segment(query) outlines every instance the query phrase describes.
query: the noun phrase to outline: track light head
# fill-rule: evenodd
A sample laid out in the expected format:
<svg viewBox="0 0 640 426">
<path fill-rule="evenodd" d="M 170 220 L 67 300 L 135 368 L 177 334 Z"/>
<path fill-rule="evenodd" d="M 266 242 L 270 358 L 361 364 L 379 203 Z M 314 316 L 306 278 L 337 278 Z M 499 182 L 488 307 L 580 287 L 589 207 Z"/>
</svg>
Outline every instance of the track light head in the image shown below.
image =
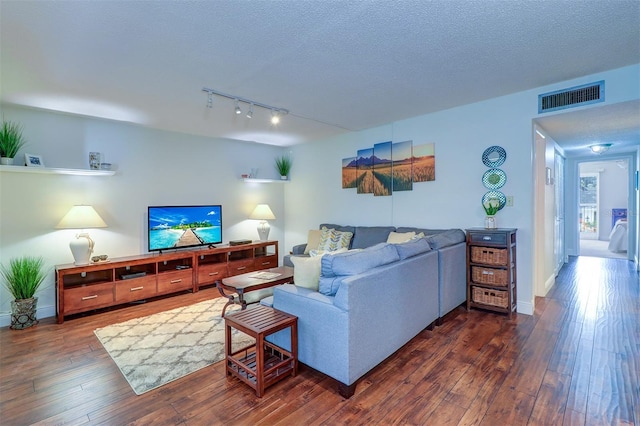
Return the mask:
<svg viewBox="0 0 640 426">
<path fill-rule="evenodd" d="M 210 91 L 208 94 L 207 106 L 208 108 L 212 108 L 213 106 L 213 95 Z"/>
<path fill-rule="evenodd" d="M 242 113 L 241 108 L 240 108 L 238 99 L 235 99 L 235 113 L 238 115 Z"/>
<path fill-rule="evenodd" d="M 271 124 L 276 125 L 280 123 L 280 119 L 278 111 L 274 110 L 272 110 L 271 123 Z"/>
<path fill-rule="evenodd" d="M 246 117 L 251 119 L 253 116 L 253 105 L 255 104 L 251 103 L 250 106 L 249 110 L 246 115 Z"/>
</svg>

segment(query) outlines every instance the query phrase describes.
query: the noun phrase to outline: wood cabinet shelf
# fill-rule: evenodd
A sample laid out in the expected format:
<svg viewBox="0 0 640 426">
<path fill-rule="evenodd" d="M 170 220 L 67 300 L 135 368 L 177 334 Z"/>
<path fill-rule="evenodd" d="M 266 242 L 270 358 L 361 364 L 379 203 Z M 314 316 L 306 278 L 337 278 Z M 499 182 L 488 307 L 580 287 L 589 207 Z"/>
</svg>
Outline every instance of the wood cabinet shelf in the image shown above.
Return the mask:
<svg viewBox="0 0 640 426">
<path fill-rule="evenodd" d="M 474 307 L 508 314 L 510 319 L 517 311 L 516 233 L 516 229 L 478 229 L 467 229 L 467 309 Z"/>
<path fill-rule="evenodd" d="M 16 166 L 0 165 L 0 172 L 34 173 L 37 174 L 55 174 L 72 175 L 95 176 L 113 176 L 116 171 L 110 170 L 75 169 L 59 168 L 36 167 Z"/>
<path fill-rule="evenodd" d="M 222 278 L 278 266 L 278 241 L 258 241 L 252 243 L 236 246 L 223 245 L 218 247 L 189 250 L 180 250 L 175 252 L 114 258 L 109 261 L 85 265 L 65 264 L 56 266 L 57 323 L 62 323 L 65 316 L 155 297 L 189 290 L 195 292 L 202 286 L 212 285 Z"/>
</svg>

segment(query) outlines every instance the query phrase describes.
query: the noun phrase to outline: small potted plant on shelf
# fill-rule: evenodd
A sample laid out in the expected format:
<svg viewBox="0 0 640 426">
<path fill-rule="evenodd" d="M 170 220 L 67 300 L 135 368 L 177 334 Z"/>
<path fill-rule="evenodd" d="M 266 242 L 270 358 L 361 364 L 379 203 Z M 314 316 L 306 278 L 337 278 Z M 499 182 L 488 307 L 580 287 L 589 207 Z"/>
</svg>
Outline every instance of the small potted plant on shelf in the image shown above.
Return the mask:
<svg viewBox="0 0 640 426">
<path fill-rule="evenodd" d="M 18 152 L 26 143 L 26 141 L 22 134 L 22 125 L 14 122 L 3 120 L 0 130 L 0 164 L 5 165 L 13 165 L 14 159 Z"/>
<path fill-rule="evenodd" d="M 292 161 L 290 157 L 286 155 L 281 156 L 275 159 L 275 166 L 280 175 L 282 180 L 286 180 L 287 179 L 291 169 Z"/>
<path fill-rule="evenodd" d="M 30 327 L 39 323 L 36 317 L 37 303 L 37 299 L 34 295 L 46 277 L 46 272 L 44 266 L 44 261 L 42 257 L 38 257 L 22 256 L 24 257 L 10 259 L 8 268 L 4 265 L 0 265 L 0 276 L 3 278 L 5 287 L 11 293 L 15 300 L 11 302 L 11 329 L 22 329 Z"/>
</svg>

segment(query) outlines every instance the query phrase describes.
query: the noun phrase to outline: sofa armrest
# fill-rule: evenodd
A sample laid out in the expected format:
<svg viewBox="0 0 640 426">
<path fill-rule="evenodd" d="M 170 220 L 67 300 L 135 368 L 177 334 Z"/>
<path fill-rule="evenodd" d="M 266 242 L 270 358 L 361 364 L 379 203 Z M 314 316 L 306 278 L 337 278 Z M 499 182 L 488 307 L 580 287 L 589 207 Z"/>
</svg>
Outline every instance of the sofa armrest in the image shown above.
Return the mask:
<svg viewBox="0 0 640 426">
<path fill-rule="evenodd" d="M 303 255 L 306 248 L 306 243 L 302 244 L 301 244 L 293 246 L 291 253 L 291 254 L 296 255 Z"/>
<path fill-rule="evenodd" d="M 333 303 L 333 297 L 324 295 L 309 289 L 289 284 L 274 287 L 273 308 L 298 316 L 298 360 L 348 385 L 348 375 L 349 365 L 348 359 L 349 347 L 348 336 L 349 320 L 348 313 L 336 307 Z M 267 340 L 285 349 L 290 350 L 290 334 L 288 330 L 283 330 L 267 337 Z"/>
</svg>

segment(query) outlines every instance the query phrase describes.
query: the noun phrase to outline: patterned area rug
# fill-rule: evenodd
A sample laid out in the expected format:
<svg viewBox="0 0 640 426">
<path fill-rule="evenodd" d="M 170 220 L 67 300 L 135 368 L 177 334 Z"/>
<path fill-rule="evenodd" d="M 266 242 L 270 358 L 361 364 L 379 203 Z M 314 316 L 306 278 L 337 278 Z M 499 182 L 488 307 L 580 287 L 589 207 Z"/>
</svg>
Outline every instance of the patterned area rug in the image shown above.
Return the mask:
<svg viewBox="0 0 640 426">
<path fill-rule="evenodd" d="M 94 332 L 137 395 L 144 393 L 224 359 L 225 355 L 224 341 L 225 337 L 224 319 L 219 316 L 227 299 L 219 298 L 156 314 L 97 329 Z M 233 336 L 234 349 L 244 347 L 254 342 L 252 338 L 234 329 Z M 226 313 L 238 308 L 231 305 Z"/>
</svg>

